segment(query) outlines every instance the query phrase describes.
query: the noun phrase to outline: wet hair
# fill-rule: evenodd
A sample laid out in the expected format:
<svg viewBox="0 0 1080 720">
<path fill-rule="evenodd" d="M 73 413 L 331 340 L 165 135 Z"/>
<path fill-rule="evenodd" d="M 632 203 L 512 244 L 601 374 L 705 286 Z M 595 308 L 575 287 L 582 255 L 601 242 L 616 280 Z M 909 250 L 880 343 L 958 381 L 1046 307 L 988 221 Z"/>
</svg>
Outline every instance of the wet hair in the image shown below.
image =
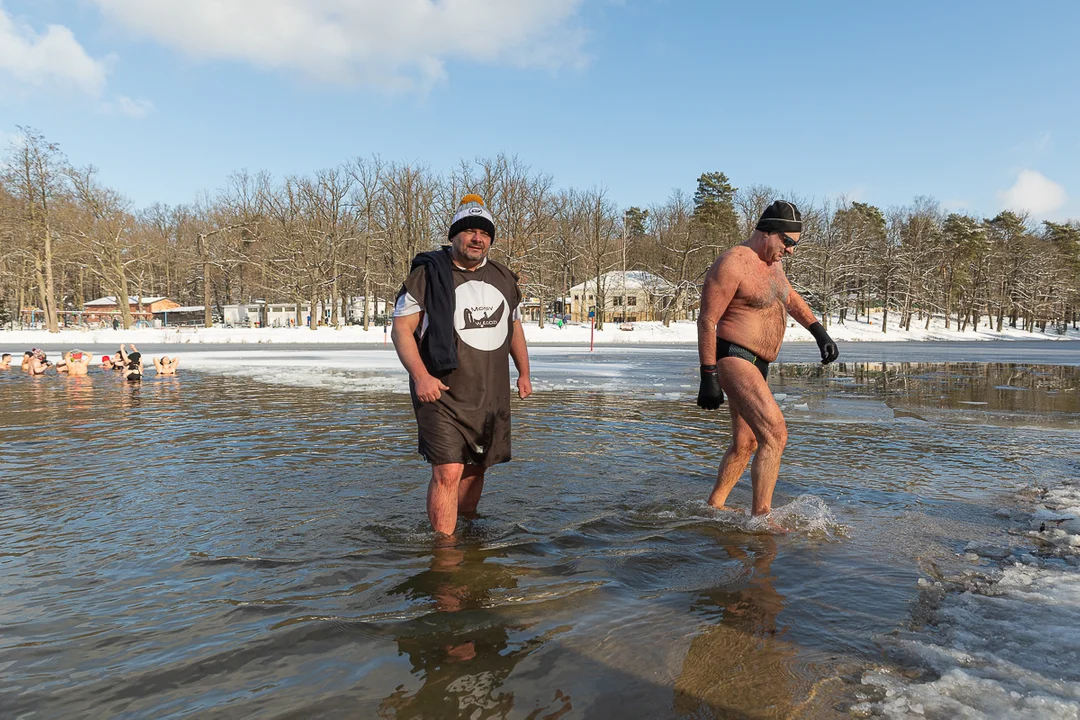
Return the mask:
<svg viewBox="0 0 1080 720">
<path fill-rule="evenodd" d="M 2 353 L 4 354 L 0 355 L 0 360 L 2 360 L 11 357 L 11 354 L 9 353 Z"/>
</svg>

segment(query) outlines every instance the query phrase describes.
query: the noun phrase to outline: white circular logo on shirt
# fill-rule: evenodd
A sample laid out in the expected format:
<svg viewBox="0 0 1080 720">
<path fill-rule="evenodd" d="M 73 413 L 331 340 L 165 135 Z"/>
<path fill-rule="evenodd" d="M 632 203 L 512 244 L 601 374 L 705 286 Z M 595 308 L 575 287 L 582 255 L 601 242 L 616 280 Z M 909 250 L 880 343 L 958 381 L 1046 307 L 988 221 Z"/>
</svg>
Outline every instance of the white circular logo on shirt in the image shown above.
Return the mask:
<svg viewBox="0 0 1080 720">
<path fill-rule="evenodd" d="M 484 351 L 491 351 L 502 347 L 508 336 L 508 325 L 512 312 L 505 297 L 495 286 L 479 281 L 469 281 L 457 286 L 455 294 L 455 328 L 460 338 L 471 347 Z"/>
</svg>

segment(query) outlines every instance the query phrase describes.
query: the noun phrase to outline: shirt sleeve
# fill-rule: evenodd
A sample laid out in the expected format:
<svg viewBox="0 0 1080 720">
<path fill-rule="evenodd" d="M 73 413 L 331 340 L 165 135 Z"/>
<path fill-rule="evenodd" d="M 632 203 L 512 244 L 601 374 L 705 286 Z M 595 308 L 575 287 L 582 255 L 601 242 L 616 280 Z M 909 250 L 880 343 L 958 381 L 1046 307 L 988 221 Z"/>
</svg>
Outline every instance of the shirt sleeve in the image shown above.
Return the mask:
<svg viewBox="0 0 1080 720">
<path fill-rule="evenodd" d="M 402 317 L 412 315 L 422 311 L 420 304 L 407 290 L 400 294 L 395 305 L 393 315 L 395 317 Z"/>
<path fill-rule="evenodd" d="M 406 279 L 399 293 L 394 310 L 394 317 L 401 317 L 415 314 L 424 310 L 427 284 L 425 267 L 417 267 Z"/>
</svg>

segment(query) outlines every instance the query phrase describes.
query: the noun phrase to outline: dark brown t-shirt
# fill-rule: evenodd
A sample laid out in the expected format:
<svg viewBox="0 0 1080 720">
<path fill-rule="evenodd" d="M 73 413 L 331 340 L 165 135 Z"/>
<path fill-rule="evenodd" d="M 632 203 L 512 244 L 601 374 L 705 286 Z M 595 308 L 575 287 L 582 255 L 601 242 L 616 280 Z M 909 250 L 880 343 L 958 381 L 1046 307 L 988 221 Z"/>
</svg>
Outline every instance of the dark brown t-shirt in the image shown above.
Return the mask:
<svg viewBox="0 0 1080 720">
<path fill-rule="evenodd" d="M 453 266 L 455 297 L 454 325 L 458 368 L 439 378 L 449 389 L 434 403 L 420 403 L 411 382 L 410 389 L 419 429 L 419 452 L 432 464 L 460 462 L 485 466 L 508 461 L 510 457 L 510 380 L 508 359 L 514 319 L 521 297 L 516 278 L 508 268 L 489 259 L 482 267 L 470 272 Z M 405 280 L 404 289 L 424 311 L 427 285 L 425 268 L 419 267 Z M 425 312 L 417 336 L 422 360 L 431 367 L 423 337 L 427 316 Z"/>
</svg>

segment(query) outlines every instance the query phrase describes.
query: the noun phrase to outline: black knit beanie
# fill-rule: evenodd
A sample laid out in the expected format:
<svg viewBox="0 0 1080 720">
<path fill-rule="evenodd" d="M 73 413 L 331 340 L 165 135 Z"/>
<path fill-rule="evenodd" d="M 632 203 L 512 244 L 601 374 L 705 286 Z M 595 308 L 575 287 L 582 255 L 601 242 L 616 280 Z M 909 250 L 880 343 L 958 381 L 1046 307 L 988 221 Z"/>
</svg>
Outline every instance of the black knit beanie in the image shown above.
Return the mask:
<svg viewBox="0 0 1080 720">
<path fill-rule="evenodd" d="M 782 232 L 787 233 L 801 233 L 803 229 L 801 214 L 795 205 L 787 201 L 777 200 L 766 208 L 756 225 L 756 229 L 768 233 Z"/>
<path fill-rule="evenodd" d="M 479 195 L 469 194 L 462 198 L 461 202 L 448 231 L 448 239 L 452 239 L 458 233 L 468 229 L 481 229 L 486 231 L 494 243 L 495 237 L 495 227 L 493 217 L 484 205 L 483 199 Z"/>
</svg>

